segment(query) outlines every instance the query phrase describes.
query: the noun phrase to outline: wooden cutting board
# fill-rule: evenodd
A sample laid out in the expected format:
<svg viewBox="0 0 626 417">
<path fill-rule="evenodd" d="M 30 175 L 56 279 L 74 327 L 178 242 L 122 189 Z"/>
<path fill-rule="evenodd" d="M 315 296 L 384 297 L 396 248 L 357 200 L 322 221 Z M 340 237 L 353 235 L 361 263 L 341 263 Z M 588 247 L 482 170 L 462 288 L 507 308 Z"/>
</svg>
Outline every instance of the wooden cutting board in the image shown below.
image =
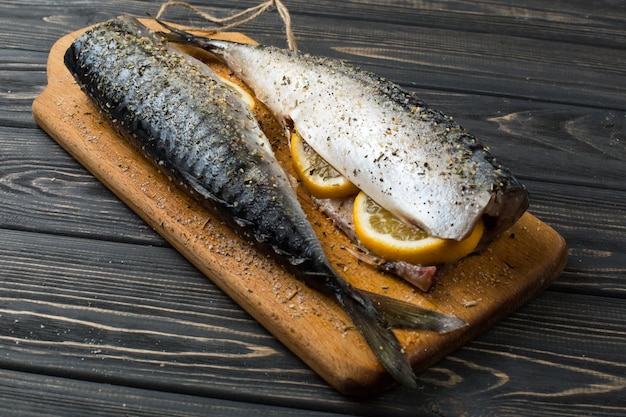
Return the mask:
<svg viewBox="0 0 626 417">
<path fill-rule="evenodd" d="M 216 216 L 198 205 L 119 137 L 77 85 L 63 63 L 64 51 L 83 29 L 59 39 L 50 51 L 47 68 L 48 86 L 33 103 L 34 119 L 44 130 L 192 263 L 337 390 L 350 395 L 365 395 L 378 392 L 392 385 L 392 380 L 379 363 L 345 313 L 333 302 L 298 282 L 272 261 L 233 234 Z M 423 370 L 490 327 L 544 290 L 562 271 L 567 258 L 565 241 L 554 230 L 528 213 L 505 235 L 492 243 L 482 255 L 468 257 L 445 274 L 431 293 L 425 294 L 399 280 L 356 261 L 345 248 L 352 244 L 327 219 L 313 208 L 309 200 L 302 193 L 301 200 L 332 261 L 355 286 L 461 317 L 470 325 L 442 336 L 428 332 L 398 331 L 398 336 L 416 372 Z M 276 153 L 289 170 L 289 158 L 282 129 L 261 106 L 257 106 L 260 123 L 270 139 L 277 144 Z M 228 73 L 207 54 L 192 52 L 219 72 Z M 254 42 L 241 34 L 231 33 L 219 35 L 231 40 Z M 155 27 L 153 22 L 146 19 L 145 24 Z"/>
</svg>

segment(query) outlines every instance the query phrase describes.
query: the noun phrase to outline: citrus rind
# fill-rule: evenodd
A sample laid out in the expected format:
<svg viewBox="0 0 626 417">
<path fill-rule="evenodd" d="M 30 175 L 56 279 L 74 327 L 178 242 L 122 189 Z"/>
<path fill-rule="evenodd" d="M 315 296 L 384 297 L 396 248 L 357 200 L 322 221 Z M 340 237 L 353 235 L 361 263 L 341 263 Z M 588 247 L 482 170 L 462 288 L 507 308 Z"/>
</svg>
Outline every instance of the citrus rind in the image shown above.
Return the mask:
<svg viewBox="0 0 626 417">
<path fill-rule="evenodd" d="M 375 254 L 390 261 L 402 261 L 422 265 L 432 265 L 452 263 L 468 255 L 476 249 L 484 231 L 483 221 L 479 221 L 470 235 L 466 238 L 460 241 L 439 238 L 427 235 L 424 231 L 414 226 L 406 224 L 375 202 L 364 193 L 360 192 L 355 199 L 353 212 L 354 218 L 355 233 L 361 244 Z"/>
<path fill-rule="evenodd" d="M 312 195 L 319 198 L 342 198 L 356 194 L 359 190 L 350 181 L 331 166 L 310 147 L 295 130 L 290 137 L 290 147 L 293 166 L 305 189 Z"/>
<path fill-rule="evenodd" d="M 250 110 L 254 110 L 255 106 L 255 100 L 253 96 L 247 91 L 242 87 L 234 82 L 224 77 L 219 76 L 220 80 L 237 94 L 239 95 Z"/>
</svg>

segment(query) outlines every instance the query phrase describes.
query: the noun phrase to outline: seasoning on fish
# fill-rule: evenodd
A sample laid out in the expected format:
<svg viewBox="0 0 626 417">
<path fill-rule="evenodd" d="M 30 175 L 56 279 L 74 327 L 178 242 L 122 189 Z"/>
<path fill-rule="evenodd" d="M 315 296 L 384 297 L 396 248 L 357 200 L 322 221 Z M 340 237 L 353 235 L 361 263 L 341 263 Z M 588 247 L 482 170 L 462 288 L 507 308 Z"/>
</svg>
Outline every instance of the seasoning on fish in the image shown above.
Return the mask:
<svg viewBox="0 0 626 417">
<path fill-rule="evenodd" d="M 257 97 L 279 118 L 295 126 L 302 137 L 323 159 L 376 202 L 405 222 L 419 227 L 432 236 L 447 239 L 461 240 L 468 237 L 483 216 L 487 226 L 486 239 L 492 239 L 513 225 L 528 207 L 528 192 L 478 141 L 453 120 L 389 81 L 340 61 L 310 55 L 270 46 L 250 45 L 195 36 L 159 22 L 172 32 L 165 35 L 172 41 L 191 43 L 213 53 L 222 59 L 230 69 L 252 89 Z"/>
<path fill-rule="evenodd" d="M 178 181 L 205 205 L 220 212 L 241 235 L 269 253 L 289 271 L 310 286 L 335 299 L 345 310 L 382 364 L 397 381 L 416 387 L 415 376 L 391 327 L 447 332 L 468 325 L 463 320 L 397 300 L 357 289 L 344 280 L 331 266 L 313 229 L 301 207 L 287 176 L 275 158 L 269 142 L 241 96 L 221 82 L 207 66 L 177 50 L 133 18 L 123 17 L 97 25 L 78 37 L 67 50 L 63 60 L 78 82 L 119 132 L 125 138 L 170 176 Z"/>
</svg>

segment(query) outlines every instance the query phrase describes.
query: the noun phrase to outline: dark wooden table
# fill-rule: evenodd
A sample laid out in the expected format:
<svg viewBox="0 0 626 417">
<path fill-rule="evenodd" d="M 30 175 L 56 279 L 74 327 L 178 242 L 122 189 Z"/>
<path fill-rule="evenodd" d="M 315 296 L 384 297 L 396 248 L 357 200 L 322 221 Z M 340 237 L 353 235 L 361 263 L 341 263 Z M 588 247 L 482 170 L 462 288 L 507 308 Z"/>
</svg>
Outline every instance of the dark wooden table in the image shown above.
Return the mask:
<svg viewBox="0 0 626 417">
<path fill-rule="evenodd" d="M 510 415 L 626 415 L 626 77 L 626 3 L 615 1 L 385 1 L 287 1 L 301 50 L 346 59 L 415 90 L 426 101 L 452 115 L 479 138 L 528 185 L 532 198 L 530 211 L 559 232 L 569 244 L 569 259 L 565 271 L 547 291 L 486 333 L 421 374 L 418 392 L 399 387 L 366 399 L 347 398 L 336 392 L 222 293 L 43 132 L 32 120 L 31 103 L 46 85 L 45 63 L 52 43 L 69 32 L 121 14 L 157 13 L 159 1 L 27 1 L 0 0 L 0 406 L 2 415 L 230 415 L 234 416 L 427 415 L 439 416 Z M 274 11 L 239 29 L 262 43 L 285 45 L 282 22 Z M 215 14 L 226 15 L 253 5 L 254 1 L 197 1 Z M 179 13 L 185 23 L 191 14 Z"/>
</svg>

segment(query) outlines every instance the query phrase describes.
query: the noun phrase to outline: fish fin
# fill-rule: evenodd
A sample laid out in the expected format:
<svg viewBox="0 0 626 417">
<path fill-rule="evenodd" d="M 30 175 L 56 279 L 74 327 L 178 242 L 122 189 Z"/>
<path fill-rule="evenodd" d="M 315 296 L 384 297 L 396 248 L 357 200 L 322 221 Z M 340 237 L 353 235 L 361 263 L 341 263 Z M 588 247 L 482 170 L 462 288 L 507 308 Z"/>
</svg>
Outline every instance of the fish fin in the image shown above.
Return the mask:
<svg viewBox="0 0 626 417">
<path fill-rule="evenodd" d="M 441 334 L 446 333 L 468 326 L 468 323 L 464 320 L 455 316 L 442 313 L 382 295 L 361 290 L 372 300 L 376 307 L 382 318 L 390 327 L 420 330 L 430 330 Z"/>
<path fill-rule="evenodd" d="M 189 43 L 209 51 L 216 48 L 211 42 L 210 38 L 194 35 L 186 31 L 174 27 L 157 18 L 154 18 L 156 22 L 168 30 L 170 32 L 157 32 L 157 34 L 169 42 L 176 43 Z"/>
<path fill-rule="evenodd" d="M 190 174 L 185 172 L 181 172 L 180 175 L 187 183 L 191 191 L 208 203 L 208 207 L 212 209 L 216 209 L 219 207 L 227 209 L 231 209 L 234 205 L 220 198 L 210 192 L 200 183 L 199 183 L 197 178 Z M 244 229 L 249 227 L 254 224 L 250 220 L 232 215 L 232 220 L 239 228 Z M 260 243 L 264 242 L 266 239 L 262 234 L 255 234 L 255 239 Z"/>
<path fill-rule="evenodd" d="M 157 34 L 168 42 L 173 43 L 193 43 L 193 41 L 184 36 L 182 36 L 176 33 L 170 32 L 166 32 L 158 31 Z"/>
<path fill-rule="evenodd" d="M 382 321 L 377 309 L 367 295 L 356 289 L 341 300 L 346 311 L 351 318 L 355 326 L 360 332 L 375 355 L 383 366 L 396 381 L 408 387 L 415 389 L 417 388 L 417 378 L 412 369 L 410 362 L 404 354 L 403 348 L 395 335 L 387 325 Z"/>
<path fill-rule="evenodd" d="M 190 174 L 186 172 L 181 172 L 180 175 L 187 183 L 191 191 L 195 193 L 199 196 L 210 202 L 214 205 L 219 205 L 225 207 L 230 207 L 233 205 L 228 202 L 218 197 L 212 193 L 208 191 L 204 185 L 199 182 L 197 178 Z"/>
</svg>

